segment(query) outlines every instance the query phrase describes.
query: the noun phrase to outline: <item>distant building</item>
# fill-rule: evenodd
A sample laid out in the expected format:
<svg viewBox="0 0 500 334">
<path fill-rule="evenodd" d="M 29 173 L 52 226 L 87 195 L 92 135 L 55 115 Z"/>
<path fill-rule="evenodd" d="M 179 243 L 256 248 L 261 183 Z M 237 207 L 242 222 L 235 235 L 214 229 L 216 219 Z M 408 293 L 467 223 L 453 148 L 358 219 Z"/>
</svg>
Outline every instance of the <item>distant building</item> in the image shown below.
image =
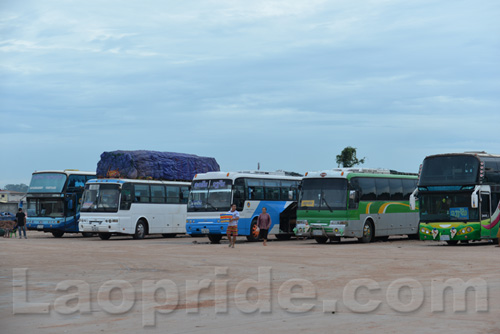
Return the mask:
<svg viewBox="0 0 500 334">
<path fill-rule="evenodd" d="M 18 210 L 20 201 L 25 199 L 26 194 L 24 193 L 14 191 L 4 190 L 0 190 L 0 211 L 2 212 L 6 211 L 14 213 Z"/>
</svg>

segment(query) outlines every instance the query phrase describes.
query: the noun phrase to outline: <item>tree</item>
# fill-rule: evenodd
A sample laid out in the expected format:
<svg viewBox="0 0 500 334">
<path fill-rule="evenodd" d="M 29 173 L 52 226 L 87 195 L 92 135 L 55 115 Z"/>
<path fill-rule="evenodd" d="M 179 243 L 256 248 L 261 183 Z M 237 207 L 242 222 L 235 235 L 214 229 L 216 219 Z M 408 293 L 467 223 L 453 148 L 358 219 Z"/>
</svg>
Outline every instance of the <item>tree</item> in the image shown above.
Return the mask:
<svg viewBox="0 0 500 334">
<path fill-rule="evenodd" d="M 348 146 L 342 150 L 341 154 L 336 156 L 336 161 L 339 167 L 341 166 L 345 168 L 352 167 L 359 164 L 363 164 L 365 160 L 365 158 L 358 160 L 356 156 L 356 148 L 354 148 L 350 146 Z"/>
<path fill-rule="evenodd" d="M 28 185 L 22 183 L 20 184 L 9 184 L 5 185 L 5 190 L 21 192 L 22 193 L 26 193 L 28 190 Z"/>
</svg>

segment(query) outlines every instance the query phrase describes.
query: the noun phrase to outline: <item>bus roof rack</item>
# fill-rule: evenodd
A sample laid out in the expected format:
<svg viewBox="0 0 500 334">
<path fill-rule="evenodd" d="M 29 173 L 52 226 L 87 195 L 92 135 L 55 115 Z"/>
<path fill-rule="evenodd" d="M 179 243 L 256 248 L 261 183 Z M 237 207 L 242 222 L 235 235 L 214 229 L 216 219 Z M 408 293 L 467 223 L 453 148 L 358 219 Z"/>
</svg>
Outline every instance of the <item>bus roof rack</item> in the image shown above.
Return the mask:
<svg viewBox="0 0 500 334">
<path fill-rule="evenodd" d="M 284 175 L 286 174 L 282 171 L 270 172 L 266 171 L 254 170 L 240 170 L 242 171 L 238 171 L 238 173 L 247 173 L 252 174 L 269 175 Z"/>
<path fill-rule="evenodd" d="M 304 175 L 295 172 L 291 172 L 287 171 L 279 170 L 272 172 L 256 170 L 241 170 L 243 171 L 238 171 L 238 173 L 245 173 L 263 175 L 275 175 L 294 176 L 301 177 Z"/>
<path fill-rule="evenodd" d="M 360 173 L 384 174 L 403 175 L 418 175 L 417 173 L 413 173 L 401 172 L 394 170 L 385 169 L 379 168 L 334 168 L 333 171 L 343 172 Z"/>
<path fill-rule="evenodd" d="M 390 170 L 386 169 L 363 168 L 334 168 L 333 171 L 343 172 L 362 173 L 385 174 L 390 174 Z"/>
</svg>

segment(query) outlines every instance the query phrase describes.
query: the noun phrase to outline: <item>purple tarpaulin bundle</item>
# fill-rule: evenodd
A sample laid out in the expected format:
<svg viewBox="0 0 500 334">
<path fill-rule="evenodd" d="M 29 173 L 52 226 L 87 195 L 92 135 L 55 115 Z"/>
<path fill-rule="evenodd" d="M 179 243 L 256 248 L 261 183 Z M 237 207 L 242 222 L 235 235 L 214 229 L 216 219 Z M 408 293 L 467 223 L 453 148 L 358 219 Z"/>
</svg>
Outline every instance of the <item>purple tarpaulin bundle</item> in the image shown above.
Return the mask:
<svg viewBox="0 0 500 334">
<path fill-rule="evenodd" d="M 97 177 L 102 178 L 119 178 L 142 179 L 169 180 L 178 180 L 191 181 L 195 174 L 221 170 L 215 158 L 208 157 L 204 157 L 188 154 L 168 152 L 161 152 L 144 150 L 130 151 L 118 151 L 102 152 L 100 160 L 97 165 Z"/>
</svg>

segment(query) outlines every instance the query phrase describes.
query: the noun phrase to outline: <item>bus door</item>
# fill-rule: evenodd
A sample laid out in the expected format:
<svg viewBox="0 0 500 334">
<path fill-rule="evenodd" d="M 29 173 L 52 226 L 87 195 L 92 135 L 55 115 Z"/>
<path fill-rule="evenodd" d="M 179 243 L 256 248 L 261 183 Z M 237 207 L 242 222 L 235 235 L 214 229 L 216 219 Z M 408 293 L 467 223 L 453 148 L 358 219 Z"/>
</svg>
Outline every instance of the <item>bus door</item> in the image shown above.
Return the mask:
<svg viewBox="0 0 500 334">
<path fill-rule="evenodd" d="M 280 214 L 280 222 L 279 226 L 282 233 L 292 233 L 296 225 L 297 212 L 297 208 L 298 206 L 297 202 L 293 202 L 286 208 Z"/>
<path fill-rule="evenodd" d="M 76 193 L 66 194 L 66 209 L 67 207 L 66 215 L 67 219 L 74 220 L 76 223 L 76 218 L 78 201 Z"/>
<path fill-rule="evenodd" d="M 480 214 L 480 221 L 490 220 L 491 218 L 491 197 L 490 193 L 486 193 L 487 192 L 481 192 Z M 493 233 L 493 229 L 491 229 L 481 228 L 481 237 L 488 238 L 492 237 L 496 237 L 496 233 Z"/>
</svg>

